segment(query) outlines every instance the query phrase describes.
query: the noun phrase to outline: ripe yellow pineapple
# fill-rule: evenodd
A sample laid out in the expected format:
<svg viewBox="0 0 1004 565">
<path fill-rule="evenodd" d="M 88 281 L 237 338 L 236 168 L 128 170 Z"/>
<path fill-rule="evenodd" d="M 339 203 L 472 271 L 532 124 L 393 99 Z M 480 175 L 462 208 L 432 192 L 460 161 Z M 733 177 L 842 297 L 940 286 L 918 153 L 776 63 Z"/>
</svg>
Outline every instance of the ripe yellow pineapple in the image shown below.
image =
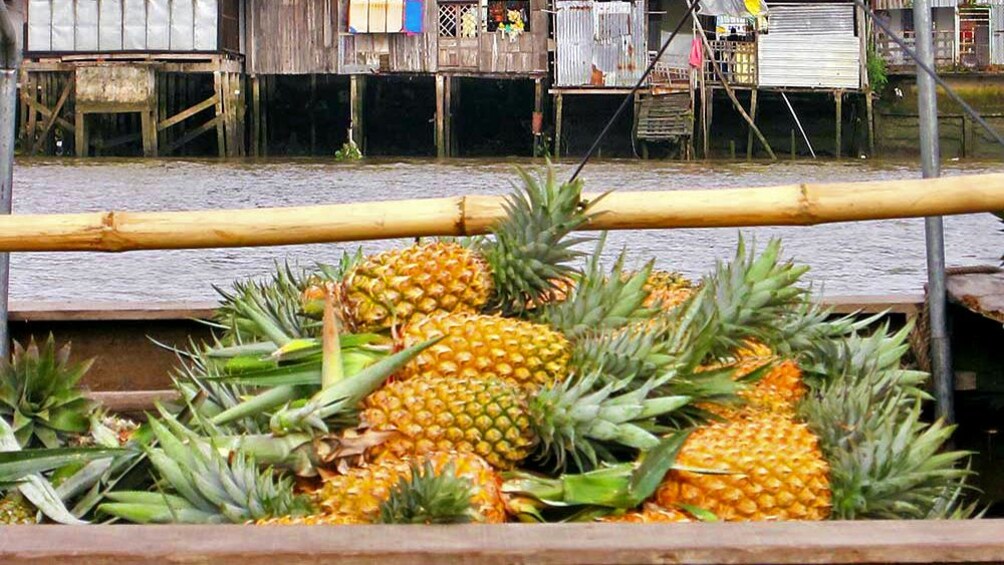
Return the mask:
<svg viewBox="0 0 1004 565">
<path fill-rule="evenodd" d="M 455 476 L 470 482 L 470 495 L 469 504 L 481 521 L 489 523 L 500 523 L 506 520 L 505 504 L 501 490 L 501 477 L 480 457 L 468 453 L 446 452 L 437 452 L 415 459 L 390 459 L 353 469 L 343 475 L 337 475 L 324 482 L 322 487 L 311 494 L 315 506 L 320 510 L 320 515 L 300 519 L 301 523 L 361 524 L 377 522 L 381 512 L 381 507 L 391 496 L 393 490 L 402 480 L 411 478 L 416 464 L 429 466 L 438 474 L 451 467 Z"/>
<path fill-rule="evenodd" d="M 546 325 L 497 316 L 452 314 L 428 317 L 406 326 L 403 332 L 404 346 L 409 347 L 437 337 L 446 336 L 443 340 L 425 350 L 405 366 L 401 377 L 449 377 L 456 378 L 497 377 L 508 381 L 528 391 L 567 378 L 571 346 L 566 338 Z"/>
<path fill-rule="evenodd" d="M 651 503 L 647 503 L 639 510 L 633 510 L 617 515 L 611 515 L 599 519 L 600 522 L 615 523 L 668 523 L 691 522 L 692 520 L 689 515 L 679 510 L 673 509 L 667 509 Z"/>
<path fill-rule="evenodd" d="M 681 504 L 691 505 L 711 511 L 723 520 L 738 521 L 761 520 L 822 520 L 829 516 L 831 508 L 831 493 L 829 483 L 829 466 L 820 448 L 818 439 L 805 424 L 797 422 L 791 415 L 749 408 L 735 415 L 729 421 L 711 423 L 700 428 L 688 438 L 677 458 L 677 466 L 713 472 L 725 472 L 729 475 L 672 470 L 656 493 L 655 500 L 662 507 L 671 507 Z"/>
<path fill-rule="evenodd" d="M 442 241 L 418 244 L 364 258 L 348 269 L 343 279 L 345 308 L 348 322 L 361 331 L 382 331 L 437 313 L 484 313 L 520 314 L 560 289 L 555 281 L 566 279 L 576 271 L 569 263 L 581 255 L 564 237 L 588 220 L 589 204 L 581 200 L 582 182 L 557 183 L 550 168 L 545 177 L 538 179 L 521 172 L 525 186 L 509 196 L 504 206 L 507 215 L 491 227 L 492 238 L 462 243 Z"/>
<path fill-rule="evenodd" d="M 496 469 L 509 469 L 528 456 L 533 442 L 526 402 L 520 390 L 506 381 L 498 378 L 415 378 L 388 384 L 365 399 L 362 421 L 374 431 L 398 431 L 391 438 L 371 449 L 371 454 L 376 457 L 387 454 L 397 459 L 409 455 L 453 450 L 465 453 L 474 453 L 484 458 Z"/>
<path fill-rule="evenodd" d="M 654 270 L 650 274 L 643 288 L 649 293 L 644 303 L 647 308 L 659 304 L 664 310 L 671 310 L 691 297 L 695 291 L 695 287 L 692 282 L 678 273 Z"/>
<path fill-rule="evenodd" d="M 9 493 L 0 499 L 0 526 L 9 525 L 32 525 L 38 523 L 38 511 L 19 493 L 15 491 Z"/>
<path fill-rule="evenodd" d="M 368 257 L 351 269 L 344 279 L 345 303 L 349 316 L 359 327 L 370 330 L 391 328 L 436 313 L 476 313 L 484 308 L 491 296 L 494 286 L 488 264 L 479 254 L 456 243 L 444 242 L 433 242 L 385 252 Z"/>
</svg>

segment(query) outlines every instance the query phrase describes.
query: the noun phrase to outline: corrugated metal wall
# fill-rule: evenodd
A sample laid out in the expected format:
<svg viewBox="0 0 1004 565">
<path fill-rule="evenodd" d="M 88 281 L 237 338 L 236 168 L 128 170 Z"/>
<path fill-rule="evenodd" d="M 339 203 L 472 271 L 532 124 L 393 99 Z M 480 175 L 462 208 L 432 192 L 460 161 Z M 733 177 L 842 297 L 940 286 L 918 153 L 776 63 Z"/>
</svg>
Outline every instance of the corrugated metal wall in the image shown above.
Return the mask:
<svg viewBox="0 0 1004 565">
<path fill-rule="evenodd" d="M 108 52 L 128 50 L 149 51 L 216 51 L 218 47 L 218 0 L 28 0 L 28 50 L 38 52 Z"/>
<path fill-rule="evenodd" d="M 590 0 L 558 0 L 556 4 L 555 37 L 557 44 L 557 86 L 630 86 L 637 82 L 646 65 L 647 59 L 645 1 L 630 2 L 620 1 L 594 2 Z"/>
<path fill-rule="evenodd" d="M 770 7 L 769 32 L 758 38 L 758 81 L 760 87 L 782 87 L 852 89 L 860 89 L 861 42 L 854 34 L 854 5 L 848 4 L 813 4 L 775 5 Z"/>
</svg>

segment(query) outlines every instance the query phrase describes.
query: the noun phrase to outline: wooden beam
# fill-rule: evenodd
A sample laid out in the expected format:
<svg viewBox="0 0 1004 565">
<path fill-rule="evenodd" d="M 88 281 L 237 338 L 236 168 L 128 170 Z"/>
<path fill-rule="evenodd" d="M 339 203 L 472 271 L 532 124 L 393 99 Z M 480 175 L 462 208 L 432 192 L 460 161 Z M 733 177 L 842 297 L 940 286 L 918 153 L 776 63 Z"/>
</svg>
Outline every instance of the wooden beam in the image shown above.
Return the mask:
<svg viewBox="0 0 1004 565">
<path fill-rule="evenodd" d="M 98 212 L 71 214 L 0 216 L 0 251 L 125 251 L 130 250 L 261 246 L 435 236 L 484 234 L 503 214 L 503 196 L 472 195 L 456 197 L 280 208 L 167 212 Z M 743 189 L 729 189 L 614 192 L 595 205 L 595 218 L 583 229 L 598 230 L 795 225 L 976 213 L 1004 210 L 1004 173 L 937 178 L 822 184 L 799 184 Z"/>
<path fill-rule="evenodd" d="M 843 92 L 839 90 L 834 92 L 835 104 L 835 122 L 836 126 L 835 131 L 835 156 L 838 160 L 842 155 L 842 108 Z"/>
<path fill-rule="evenodd" d="M 222 116 L 216 116 L 200 126 L 187 132 L 179 138 L 173 141 L 166 149 L 166 153 L 171 153 L 202 135 L 215 128 L 218 129 L 219 124 L 223 118 Z"/>
<path fill-rule="evenodd" d="M 751 91 L 750 114 L 751 119 L 755 124 L 757 112 L 758 91 L 755 87 Z M 746 156 L 746 160 L 752 160 L 753 154 L 753 139 L 754 135 L 752 129 L 749 129 L 747 137 Z"/>
<path fill-rule="evenodd" d="M 250 77 L 249 81 L 251 86 L 251 137 L 250 142 L 251 156 L 258 157 L 261 155 L 261 135 L 262 131 L 261 118 L 261 103 L 260 78 L 256 75 Z"/>
<path fill-rule="evenodd" d="M 138 133 L 131 133 L 111 138 L 106 140 L 99 137 L 93 141 L 94 147 L 98 149 L 106 149 L 129 143 L 136 141 L 142 141 L 143 136 L 141 131 Z"/>
<path fill-rule="evenodd" d="M 435 78 L 435 135 L 437 154 L 437 158 L 444 158 L 448 156 L 448 143 L 446 138 L 447 118 L 448 109 L 447 106 L 446 94 L 448 86 L 448 78 L 438 73 Z"/>
<path fill-rule="evenodd" d="M 143 149 L 145 157 L 158 157 L 158 133 L 156 127 L 156 109 L 154 108 L 149 110 L 141 112 L 141 126 Z"/>
<path fill-rule="evenodd" d="M 36 112 L 46 118 L 52 116 L 53 112 L 37 100 L 26 96 L 22 96 L 23 102 L 32 108 Z M 70 132 L 74 132 L 76 128 L 74 124 L 62 118 L 56 117 L 56 123 Z M 33 126 L 31 117 L 29 114 L 29 130 L 31 130 Z"/>
<path fill-rule="evenodd" d="M 88 145 L 89 140 L 86 127 L 86 114 L 78 108 L 75 110 L 75 127 L 74 131 L 75 137 L 75 149 L 77 157 L 87 157 L 89 149 Z"/>
<path fill-rule="evenodd" d="M 227 149 L 225 129 L 224 108 L 223 101 L 224 95 L 222 73 L 218 71 L 214 73 L 214 86 L 215 106 L 217 137 L 218 157 L 225 157 Z"/>
<path fill-rule="evenodd" d="M 42 131 L 34 139 L 30 149 L 30 155 L 35 155 L 39 147 L 47 137 L 53 126 L 57 120 L 74 87 L 74 78 L 70 76 L 54 108 L 49 115 L 43 125 Z"/>
<path fill-rule="evenodd" d="M 207 109 L 214 107 L 217 101 L 216 96 L 214 95 L 205 100 L 164 120 L 160 121 L 157 125 L 157 130 L 162 131 L 182 122 L 187 119 Z"/>
<path fill-rule="evenodd" d="M 1004 520 L 768 522 L 734 523 L 630 524 L 589 523 L 414 526 L 203 526 L 166 525 L 9 526 L 0 539 L 0 559 L 6 565 L 57 563 L 61 565 L 131 563 L 213 563 L 217 565 L 270 565 L 281 563 L 349 562 L 359 565 L 394 562 L 432 564 L 480 563 L 621 564 L 627 563 L 836 564 L 885 563 L 998 563 L 1004 552 Z"/>
<path fill-rule="evenodd" d="M 875 126 L 873 106 L 873 100 L 872 93 L 869 88 L 865 93 L 866 116 L 867 126 L 867 134 L 869 157 L 875 157 Z"/>
<path fill-rule="evenodd" d="M 563 129 L 563 107 L 564 93 L 558 92 L 555 96 L 555 123 L 554 158 L 557 160 L 561 158 L 561 148 Z"/>
</svg>

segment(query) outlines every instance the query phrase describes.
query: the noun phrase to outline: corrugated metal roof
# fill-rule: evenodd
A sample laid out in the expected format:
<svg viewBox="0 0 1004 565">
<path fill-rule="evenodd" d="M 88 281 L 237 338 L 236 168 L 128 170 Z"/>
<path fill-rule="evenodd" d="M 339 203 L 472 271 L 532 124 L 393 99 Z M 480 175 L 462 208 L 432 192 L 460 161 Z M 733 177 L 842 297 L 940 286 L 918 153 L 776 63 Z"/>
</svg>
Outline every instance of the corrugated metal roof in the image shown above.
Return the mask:
<svg viewBox="0 0 1004 565">
<path fill-rule="evenodd" d="M 555 36 L 558 42 L 556 53 L 556 85 L 561 86 L 586 85 L 590 83 L 592 57 L 593 27 L 592 2 L 588 0 L 558 0 L 556 3 Z"/>
<path fill-rule="evenodd" d="M 913 0 L 875 0 L 874 8 L 877 10 L 885 10 L 908 9 L 912 8 L 913 4 Z M 931 0 L 931 6 L 935 8 L 953 8 L 959 5 L 958 0 Z M 991 0 L 983 3 L 997 3 L 1004 2 L 1004 0 Z"/>
<path fill-rule="evenodd" d="M 853 3 L 829 4 L 820 4 L 793 4 L 775 5 L 771 7 L 768 22 L 769 35 L 790 34 L 838 35 L 853 35 L 855 26 L 854 13 L 854 7 Z"/>
<path fill-rule="evenodd" d="M 758 45 L 759 85 L 763 87 L 784 87 L 850 89 L 860 89 L 860 44 L 858 38 L 851 36 L 828 36 L 823 44 L 816 35 L 777 35 L 772 33 L 760 37 Z"/>
</svg>

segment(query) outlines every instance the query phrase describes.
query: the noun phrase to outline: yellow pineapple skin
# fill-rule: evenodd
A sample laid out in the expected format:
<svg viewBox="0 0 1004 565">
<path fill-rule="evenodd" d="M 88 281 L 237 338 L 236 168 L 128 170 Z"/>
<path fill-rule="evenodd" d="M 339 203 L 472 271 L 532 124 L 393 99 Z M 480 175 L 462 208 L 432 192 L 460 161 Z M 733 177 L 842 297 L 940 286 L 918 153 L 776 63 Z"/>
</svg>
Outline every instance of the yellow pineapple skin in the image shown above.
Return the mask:
<svg viewBox="0 0 1004 565">
<path fill-rule="evenodd" d="M 367 257 L 351 269 L 343 281 L 346 311 L 358 331 L 379 331 L 402 325 L 436 313 L 475 313 L 481 310 L 491 297 L 494 285 L 489 266 L 479 254 L 456 243 L 436 241 L 388 251 Z"/>
<path fill-rule="evenodd" d="M 647 503 L 639 510 L 632 510 L 619 515 L 612 515 L 601 518 L 597 521 L 608 523 L 638 523 L 642 524 L 653 523 L 674 523 L 689 522 L 693 521 L 688 515 L 681 511 L 674 509 L 663 508 L 655 504 Z"/>
<path fill-rule="evenodd" d="M 677 459 L 678 466 L 711 471 L 725 471 L 731 474 L 712 474 L 672 470 L 655 494 L 655 502 L 661 506 L 690 505 L 709 510 L 725 521 L 798 520 L 824 520 L 830 515 L 831 501 L 827 463 L 820 449 L 818 440 L 805 425 L 796 421 L 791 415 L 747 408 L 728 421 L 712 423 L 698 429 L 687 439 Z"/>
<path fill-rule="evenodd" d="M 484 523 L 504 523 L 507 517 L 502 490 L 502 478 L 484 459 L 470 453 L 438 452 L 414 458 L 388 459 L 351 469 L 345 474 L 331 477 L 309 495 L 319 513 L 307 516 L 290 517 L 286 516 L 260 521 L 258 525 L 338 525 L 371 524 L 376 522 L 380 512 L 380 505 L 389 498 L 392 491 L 401 480 L 409 478 L 415 465 L 423 466 L 430 461 L 436 473 L 441 473 L 451 463 L 457 477 L 468 479 L 473 485 L 471 503 Z"/>
<path fill-rule="evenodd" d="M 692 296 L 696 289 L 692 282 L 678 273 L 666 271 L 654 270 L 650 274 L 643 288 L 650 293 L 644 303 L 644 307 L 652 307 L 659 305 L 663 309 L 668 311 L 674 309 Z"/>
<path fill-rule="evenodd" d="M 420 377 L 388 383 L 365 399 L 361 421 L 372 430 L 397 432 L 383 442 L 369 450 L 368 455 L 374 458 L 385 457 L 399 458 L 441 451 L 452 451 L 478 454 L 496 469 L 509 470 L 529 455 L 534 439 L 523 391 L 503 379 L 482 377 L 472 378 L 428 378 Z"/>
<path fill-rule="evenodd" d="M 734 378 L 740 379 L 768 364 L 773 364 L 757 381 L 739 391 L 739 395 L 747 406 L 757 409 L 782 412 L 793 414 L 798 404 L 808 392 L 801 369 L 794 360 L 780 360 L 769 347 L 758 342 L 748 341 L 745 346 L 736 352 L 735 361 L 731 364 L 736 368 Z M 729 407 L 708 405 L 703 407 L 714 413 L 726 418 L 731 418 L 737 410 Z M 722 364 L 707 365 L 705 369 L 720 368 Z"/>
<path fill-rule="evenodd" d="M 0 499 L 0 526 L 9 525 L 34 525 L 38 523 L 37 517 L 38 513 L 33 506 L 16 491 L 13 491 Z"/>
<path fill-rule="evenodd" d="M 469 379 L 482 377 L 503 379 L 528 391 L 562 380 L 567 377 L 571 351 L 571 344 L 562 334 L 545 325 L 514 319 L 488 315 L 451 314 L 427 317 L 405 327 L 403 333 L 404 346 L 409 347 L 440 336 L 445 338 L 426 349 L 404 367 L 401 373 L 402 378 L 450 378 Z"/>
</svg>

